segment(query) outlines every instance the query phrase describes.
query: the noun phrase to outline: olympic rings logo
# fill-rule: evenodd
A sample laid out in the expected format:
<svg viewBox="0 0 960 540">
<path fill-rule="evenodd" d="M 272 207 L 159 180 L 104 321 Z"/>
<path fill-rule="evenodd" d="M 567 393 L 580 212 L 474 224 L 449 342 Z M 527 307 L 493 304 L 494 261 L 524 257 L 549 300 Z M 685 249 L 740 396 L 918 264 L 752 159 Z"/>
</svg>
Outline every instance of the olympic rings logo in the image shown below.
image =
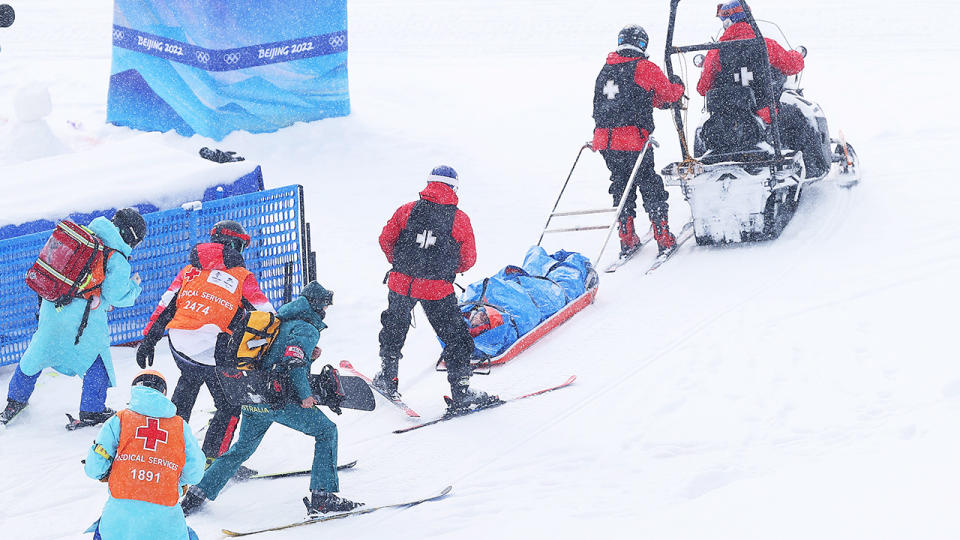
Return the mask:
<svg viewBox="0 0 960 540">
<path fill-rule="evenodd" d="M 225 63 L 230 64 L 237 64 L 239 61 L 241 56 L 240 53 L 229 53 L 224 55 L 223 59 Z"/>
<path fill-rule="evenodd" d="M 209 62 L 210 60 L 210 56 L 207 52 L 203 51 L 197 51 L 196 53 L 196 57 L 198 61 L 205 64 Z"/>
<path fill-rule="evenodd" d="M 118 29 L 114 29 L 113 32 L 113 40 L 116 41 L 122 41 L 124 38 L 124 32 Z"/>
<path fill-rule="evenodd" d="M 342 35 L 337 35 L 329 38 L 328 42 L 331 46 L 335 47 L 339 47 L 343 45 L 346 41 L 346 37 Z"/>
</svg>

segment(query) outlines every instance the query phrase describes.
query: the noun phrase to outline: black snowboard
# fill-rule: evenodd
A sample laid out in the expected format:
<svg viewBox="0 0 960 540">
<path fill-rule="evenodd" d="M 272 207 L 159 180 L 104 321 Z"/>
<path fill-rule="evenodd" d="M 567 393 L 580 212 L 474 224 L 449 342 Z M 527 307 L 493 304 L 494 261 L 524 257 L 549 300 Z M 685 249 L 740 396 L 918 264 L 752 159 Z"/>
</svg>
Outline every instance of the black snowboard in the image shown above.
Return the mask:
<svg viewBox="0 0 960 540">
<path fill-rule="evenodd" d="M 218 379 L 229 403 L 236 405 L 251 405 L 279 409 L 290 403 L 298 400 L 285 377 L 276 375 L 276 373 L 256 370 L 239 370 L 235 368 L 220 366 L 217 370 Z M 360 377 L 341 376 L 340 381 L 345 396 L 339 407 L 367 411 L 374 410 L 375 400 L 372 391 Z M 311 374 L 310 378 L 312 387 L 322 405 L 326 405 L 325 400 L 316 387 L 319 376 Z"/>
<path fill-rule="evenodd" d="M 339 404 L 339 407 L 365 411 L 371 411 L 375 409 L 376 403 L 373 392 L 367 384 L 362 378 L 354 376 L 346 376 L 342 375 L 339 377 L 345 397 L 343 401 Z"/>
</svg>

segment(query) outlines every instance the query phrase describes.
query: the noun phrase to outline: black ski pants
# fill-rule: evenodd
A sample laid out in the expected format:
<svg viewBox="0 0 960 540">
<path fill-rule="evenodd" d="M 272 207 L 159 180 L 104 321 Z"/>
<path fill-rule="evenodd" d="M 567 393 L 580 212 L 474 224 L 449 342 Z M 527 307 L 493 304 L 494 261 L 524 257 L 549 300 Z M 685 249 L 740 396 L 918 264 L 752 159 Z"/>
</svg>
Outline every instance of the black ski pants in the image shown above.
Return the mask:
<svg viewBox="0 0 960 540">
<path fill-rule="evenodd" d="M 820 139 L 820 133 L 807 119 L 799 108 L 793 105 L 780 103 L 778 118 L 781 127 L 782 143 L 785 147 L 802 152 L 808 178 L 820 176 L 830 170 L 830 155 L 826 151 Z"/>
<path fill-rule="evenodd" d="M 653 148 L 649 148 L 638 170 L 634 188 L 627 196 L 622 215 L 636 217 L 636 194 L 638 190 L 641 195 L 644 209 L 651 219 L 657 218 L 666 219 L 668 207 L 667 201 L 668 193 L 665 189 L 662 177 L 656 173 L 654 163 L 654 153 Z M 613 205 L 619 205 L 632 173 L 641 152 L 612 150 L 600 150 L 602 155 L 611 174 L 611 184 L 608 191 L 613 197 Z"/>
<path fill-rule="evenodd" d="M 402 358 L 401 351 L 404 344 L 411 321 L 412 311 L 418 302 L 422 305 L 428 320 L 439 338 L 445 344 L 440 359 L 444 361 L 447 367 L 447 378 L 451 384 L 461 377 L 472 375 L 469 359 L 474 349 L 474 344 L 465 320 L 461 314 L 455 294 L 451 294 L 439 300 L 423 300 L 409 297 L 390 291 L 388 298 L 388 307 L 381 315 L 382 328 L 379 337 L 381 358 Z"/>
<path fill-rule="evenodd" d="M 215 367 L 196 363 L 175 349 L 171 346 L 171 352 L 181 374 L 171 398 L 177 409 L 177 415 L 183 418 L 188 423 L 201 386 L 205 384 L 213 399 L 216 410 L 204 437 L 202 450 L 207 458 L 217 458 L 229 448 L 240 419 L 241 406 L 230 404 L 217 378 Z"/>
</svg>

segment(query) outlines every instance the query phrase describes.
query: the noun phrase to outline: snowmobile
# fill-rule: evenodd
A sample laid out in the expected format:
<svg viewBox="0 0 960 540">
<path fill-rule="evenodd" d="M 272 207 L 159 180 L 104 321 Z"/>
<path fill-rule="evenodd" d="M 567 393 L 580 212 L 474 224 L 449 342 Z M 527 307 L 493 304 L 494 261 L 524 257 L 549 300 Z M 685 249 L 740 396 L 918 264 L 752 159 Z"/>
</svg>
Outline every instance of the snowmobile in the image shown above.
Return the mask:
<svg viewBox="0 0 960 540">
<path fill-rule="evenodd" d="M 754 73 L 743 67 L 726 76 L 732 81 L 718 81 L 705 97 L 705 114 L 695 132 L 692 156 L 687 143 L 681 104 L 674 106 L 674 117 L 684 157 L 682 162 L 672 163 L 661 171 L 667 185 L 679 186 L 690 206 L 696 241 L 701 245 L 732 243 L 775 239 L 793 216 L 803 192 L 809 185 L 830 177 L 846 188 L 860 180 L 860 164 L 854 148 L 845 141 L 841 132 L 838 138 L 831 138 L 824 113 L 818 105 L 804 96 L 797 76 L 791 81 L 770 65 L 764 37 L 746 1 L 740 2 L 756 38 L 675 47 L 673 37 L 679 0 L 671 0 L 665 63 L 668 77 L 674 77 L 672 56 L 688 52 L 717 50 L 726 71 L 728 65 L 724 58 L 751 59 L 764 68 Z M 814 129 L 819 140 L 807 142 L 808 157 L 798 148 L 787 148 L 784 144 L 784 115 L 798 111 Z M 765 108 L 770 112 L 770 124 L 765 123 L 755 111 Z M 699 53 L 693 60 L 694 66 L 703 67 L 704 57 Z M 806 48 L 798 47 L 801 54 L 806 55 Z"/>
</svg>

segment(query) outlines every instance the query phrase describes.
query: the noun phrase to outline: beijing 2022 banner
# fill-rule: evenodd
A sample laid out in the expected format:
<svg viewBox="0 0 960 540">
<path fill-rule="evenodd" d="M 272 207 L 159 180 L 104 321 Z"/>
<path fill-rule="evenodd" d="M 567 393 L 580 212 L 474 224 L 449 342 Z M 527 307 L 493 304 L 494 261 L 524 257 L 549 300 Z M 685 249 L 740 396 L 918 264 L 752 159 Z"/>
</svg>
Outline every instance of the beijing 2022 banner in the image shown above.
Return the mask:
<svg viewBox="0 0 960 540">
<path fill-rule="evenodd" d="M 270 132 L 297 122 L 346 115 L 350 112 L 347 71 L 347 25 L 346 0 L 115 0 L 112 73 L 108 97 L 108 122 L 147 131 L 167 131 L 173 129 L 185 136 L 199 134 L 220 140 L 232 131 Z"/>
</svg>

